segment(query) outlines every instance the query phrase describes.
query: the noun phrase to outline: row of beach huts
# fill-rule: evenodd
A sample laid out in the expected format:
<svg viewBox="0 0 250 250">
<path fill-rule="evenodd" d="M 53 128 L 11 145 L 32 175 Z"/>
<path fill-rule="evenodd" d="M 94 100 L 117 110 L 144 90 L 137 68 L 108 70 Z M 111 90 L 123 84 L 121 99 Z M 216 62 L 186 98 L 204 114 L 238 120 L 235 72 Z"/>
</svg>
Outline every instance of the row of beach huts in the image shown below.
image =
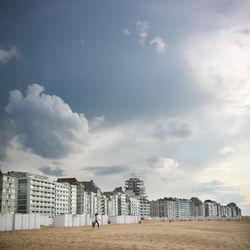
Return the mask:
<svg viewBox="0 0 250 250">
<path fill-rule="evenodd" d="M 91 226 L 93 221 L 93 216 L 89 215 L 81 214 L 74 215 L 68 214 L 57 216 L 53 219 L 48 216 L 39 214 L 12 214 L 0 213 L 0 231 L 22 230 L 27 229 L 38 229 L 44 226 L 45 227 L 53 226 L 58 227 L 70 227 Z M 132 224 L 141 223 L 141 220 L 152 221 L 164 221 L 168 222 L 185 221 L 198 221 L 221 220 L 239 220 L 244 219 L 240 216 L 236 217 L 179 217 L 172 218 L 164 217 L 153 217 L 145 216 L 147 217 L 135 216 L 117 216 L 99 215 L 99 221 L 100 225 L 115 224 Z"/>
</svg>

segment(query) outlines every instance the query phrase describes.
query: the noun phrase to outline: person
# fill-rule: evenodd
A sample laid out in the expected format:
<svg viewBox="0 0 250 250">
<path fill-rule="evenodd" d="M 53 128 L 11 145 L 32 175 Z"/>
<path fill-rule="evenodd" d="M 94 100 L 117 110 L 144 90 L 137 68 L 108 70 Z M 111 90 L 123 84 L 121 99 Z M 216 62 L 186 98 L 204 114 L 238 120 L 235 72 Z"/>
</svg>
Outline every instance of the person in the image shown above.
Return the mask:
<svg viewBox="0 0 250 250">
<path fill-rule="evenodd" d="M 94 220 L 92 224 L 94 230 L 95 224 L 97 224 L 98 226 L 99 229 L 99 223 L 98 220 L 99 222 L 98 213 L 96 213 L 94 217 Z"/>
</svg>

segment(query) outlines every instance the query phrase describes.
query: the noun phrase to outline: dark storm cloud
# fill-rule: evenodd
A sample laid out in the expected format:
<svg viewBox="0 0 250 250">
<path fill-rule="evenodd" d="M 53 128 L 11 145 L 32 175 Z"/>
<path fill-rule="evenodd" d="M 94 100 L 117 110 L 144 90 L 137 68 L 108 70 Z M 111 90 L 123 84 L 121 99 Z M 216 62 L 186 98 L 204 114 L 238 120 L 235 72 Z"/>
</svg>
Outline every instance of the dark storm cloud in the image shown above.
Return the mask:
<svg viewBox="0 0 250 250">
<path fill-rule="evenodd" d="M 43 157 L 56 159 L 63 158 L 73 153 L 80 152 L 86 143 L 88 135 L 88 122 L 84 116 L 77 113 L 73 113 L 69 106 L 59 97 L 43 94 L 44 88 L 38 84 L 34 84 L 29 86 L 25 96 L 18 90 L 11 91 L 9 97 L 9 102 L 5 110 L 10 117 L 13 127 L 15 133 L 18 137 L 18 141 L 24 149 L 29 149 L 34 153 Z"/>
<path fill-rule="evenodd" d="M 47 166 L 43 166 L 45 167 L 40 167 L 39 170 L 43 173 L 41 174 L 52 176 L 65 176 L 65 174 L 63 169 L 58 167 L 54 168 Z"/>
<path fill-rule="evenodd" d="M 115 166 L 96 166 L 84 168 L 83 170 L 88 170 L 86 171 L 93 172 L 96 176 L 105 175 L 110 175 L 124 173 L 128 171 L 130 169 L 127 166 L 119 165 Z"/>
</svg>

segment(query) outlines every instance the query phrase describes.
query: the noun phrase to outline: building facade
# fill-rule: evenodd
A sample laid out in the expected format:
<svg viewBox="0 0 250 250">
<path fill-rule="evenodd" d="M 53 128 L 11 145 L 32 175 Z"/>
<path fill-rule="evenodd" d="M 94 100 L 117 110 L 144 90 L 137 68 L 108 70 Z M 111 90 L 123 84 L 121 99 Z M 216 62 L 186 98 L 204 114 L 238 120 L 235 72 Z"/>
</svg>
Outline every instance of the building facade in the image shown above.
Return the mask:
<svg viewBox="0 0 250 250">
<path fill-rule="evenodd" d="M 4 212 L 13 213 L 16 211 L 17 201 L 17 181 L 16 177 L 12 176 L 8 174 L 3 174 L 0 170 L 0 212 Z"/>
</svg>

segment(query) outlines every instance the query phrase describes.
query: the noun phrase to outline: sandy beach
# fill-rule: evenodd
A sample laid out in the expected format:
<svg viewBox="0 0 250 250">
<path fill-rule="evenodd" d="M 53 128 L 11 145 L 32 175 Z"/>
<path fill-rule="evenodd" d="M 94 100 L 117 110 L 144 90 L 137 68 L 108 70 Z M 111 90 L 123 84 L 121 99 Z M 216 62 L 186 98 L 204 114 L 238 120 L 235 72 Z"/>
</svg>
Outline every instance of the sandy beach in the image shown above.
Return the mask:
<svg viewBox="0 0 250 250">
<path fill-rule="evenodd" d="M 250 249 L 250 221 L 204 221 L 176 222 L 168 223 L 170 222 L 143 221 L 142 224 L 112 225 L 106 225 L 93 229 L 90 227 L 82 227 L 60 228 L 50 227 L 33 230 L 28 230 L 5 232 L 0 232 L 0 248 L 3 249 L 91 249 L 238 249 Z"/>
</svg>

